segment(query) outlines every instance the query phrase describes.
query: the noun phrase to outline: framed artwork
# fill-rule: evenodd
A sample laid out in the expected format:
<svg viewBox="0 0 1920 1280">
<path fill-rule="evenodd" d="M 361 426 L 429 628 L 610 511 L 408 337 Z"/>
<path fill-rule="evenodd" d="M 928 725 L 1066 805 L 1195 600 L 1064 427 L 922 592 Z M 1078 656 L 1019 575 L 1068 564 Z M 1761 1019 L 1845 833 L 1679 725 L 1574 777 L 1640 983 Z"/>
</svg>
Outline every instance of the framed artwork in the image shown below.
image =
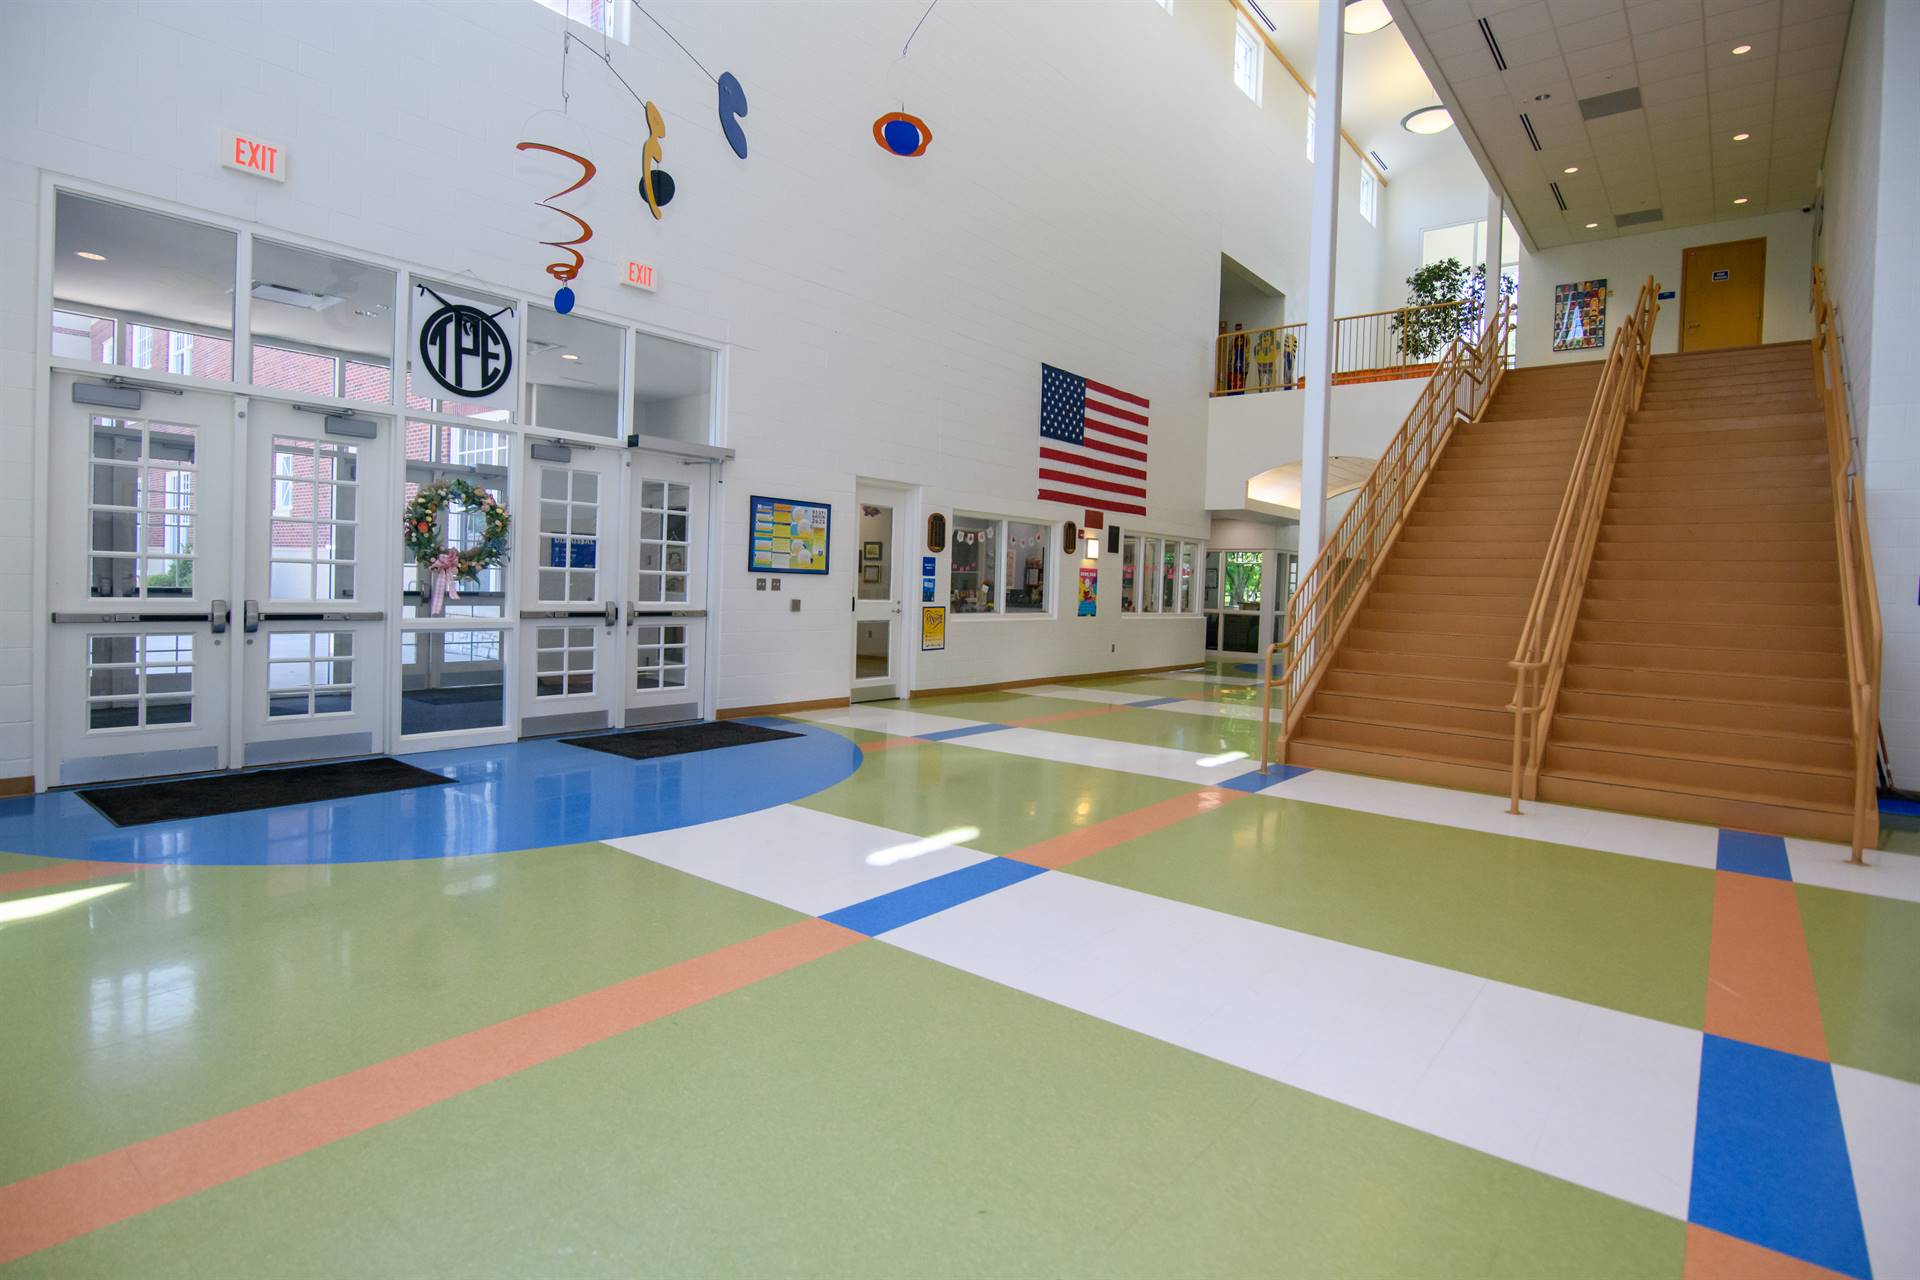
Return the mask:
<svg viewBox="0 0 1920 1280">
<path fill-rule="evenodd" d="M 878 541 L 865 541 L 862 546 L 862 562 L 879 562 L 882 556 L 882 544 Z"/>
<path fill-rule="evenodd" d="M 866 584 L 879 584 L 881 580 L 881 567 L 876 564 L 869 564 L 862 567 L 862 581 Z"/>
<path fill-rule="evenodd" d="M 751 495 L 750 500 L 749 570 L 753 572 L 827 575 L 831 505 Z"/>
<path fill-rule="evenodd" d="M 1555 285 L 1553 351 L 1581 350 L 1605 347 L 1605 333 L 1607 281 L 1605 278 Z"/>
</svg>

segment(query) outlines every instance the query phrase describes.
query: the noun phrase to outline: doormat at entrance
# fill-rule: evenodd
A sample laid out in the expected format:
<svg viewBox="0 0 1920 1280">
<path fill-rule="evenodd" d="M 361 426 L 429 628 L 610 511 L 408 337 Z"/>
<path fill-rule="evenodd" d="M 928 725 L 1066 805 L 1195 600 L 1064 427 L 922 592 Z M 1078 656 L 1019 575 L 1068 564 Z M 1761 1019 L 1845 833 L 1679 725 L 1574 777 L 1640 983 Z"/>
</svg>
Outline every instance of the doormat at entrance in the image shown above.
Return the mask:
<svg viewBox="0 0 1920 1280">
<path fill-rule="evenodd" d="M 768 728 L 737 721 L 717 721 L 666 728 L 562 739 L 564 743 L 634 759 L 646 759 L 804 736 L 799 733 Z"/>
<path fill-rule="evenodd" d="M 220 815 L 447 784 L 454 780 L 387 756 L 305 766 L 83 789 L 78 794 L 118 827 Z"/>
</svg>

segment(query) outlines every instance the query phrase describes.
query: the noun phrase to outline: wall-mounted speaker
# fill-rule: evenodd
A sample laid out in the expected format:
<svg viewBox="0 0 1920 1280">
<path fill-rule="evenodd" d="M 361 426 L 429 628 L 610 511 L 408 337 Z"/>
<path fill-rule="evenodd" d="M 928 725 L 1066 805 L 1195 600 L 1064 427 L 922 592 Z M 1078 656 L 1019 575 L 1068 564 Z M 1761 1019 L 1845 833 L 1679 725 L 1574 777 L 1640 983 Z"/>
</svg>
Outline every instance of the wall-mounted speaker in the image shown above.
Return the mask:
<svg viewBox="0 0 1920 1280">
<path fill-rule="evenodd" d="M 1108 525 L 1107 530 L 1107 553 L 1115 555 L 1119 555 L 1121 548 L 1121 528 L 1117 525 Z"/>
</svg>

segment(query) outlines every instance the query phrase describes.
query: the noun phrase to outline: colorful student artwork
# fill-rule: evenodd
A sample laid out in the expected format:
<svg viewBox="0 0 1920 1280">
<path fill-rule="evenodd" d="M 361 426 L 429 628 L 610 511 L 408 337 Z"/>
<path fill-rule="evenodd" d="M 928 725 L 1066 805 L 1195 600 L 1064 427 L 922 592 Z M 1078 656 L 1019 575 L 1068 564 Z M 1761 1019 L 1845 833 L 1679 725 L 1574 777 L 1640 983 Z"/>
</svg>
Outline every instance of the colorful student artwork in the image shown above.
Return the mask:
<svg viewBox="0 0 1920 1280">
<path fill-rule="evenodd" d="M 1098 565 L 1083 564 L 1079 569 L 1078 617 L 1096 617 L 1097 613 Z"/>
<path fill-rule="evenodd" d="M 1599 348 L 1605 346 L 1605 322 L 1607 279 L 1600 279 L 1555 285 L 1553 351 Z"/>
<path fill-rule="evenodd" d="M 922 652 L 942 651 L 945 647 L 946 621 L 947 609 L 943 606 L 935 606 L 922 608 L 922 624 L 921 647 Z"/>
<path fill-rule="evenodd" d="M 828 572 L 830 505 L 755 496 L 750 497 L 750 570 L 756 572 L 824 574 Z"/>
<path fill-rule="evenodd" d="M 924 154 L 931 140 L 931 131 L 921 118 L 902 111 L 884 114 L 875 120 L 872 130 L 875 141 L 882 149 L 902 158 L 914 158 Z"/>
<path fill-rule="evenodd" d="M 739 123 L 739 118 L 748 115 L 748 105 L 744 90 L 737 78 L 730 72 L 723 72 L 717 80 L 719 120 L 723 134 L 731 148 L 740 159 L 747 159 L 748 147 L 744 132 Z"/>
<path fill-rule="evenodd" d="M 547 271 L 560 285 L 554 296 L 554 310 L 561 314 L 567 314 L 574 308 L 575 296 L 569 282 L 577 277 L 585 259 L 577 247 L 594 237 L 592 227 L 577 215 L 553 205 L 552 201 L 582 188 L 596 175 L 596 166 L 584 157 L 556 146 L 522 140 L 515 148 L 521 151 L 540 151 L 564 157 L 580 166 L 581 176 L 570 185 L 536 202 L 540 206 L 571 220 L 581 232 L 575 239 L 541 241 L 542 244 L 568 254 L 572 260 L 556 262 L 547 266 Z"/>
</svg>

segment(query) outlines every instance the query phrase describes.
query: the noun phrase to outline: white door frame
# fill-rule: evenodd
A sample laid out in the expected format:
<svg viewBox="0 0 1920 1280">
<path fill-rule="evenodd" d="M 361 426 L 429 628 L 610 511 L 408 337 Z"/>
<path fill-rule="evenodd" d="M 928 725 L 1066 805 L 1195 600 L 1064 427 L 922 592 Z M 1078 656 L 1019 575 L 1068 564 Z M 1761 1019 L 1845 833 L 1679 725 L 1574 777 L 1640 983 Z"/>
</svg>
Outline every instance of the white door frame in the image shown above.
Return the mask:
<svg viewBox="0 0 1920 1280">
<path fill-rule="evenodd" d="M 916 570 L 925 545 L 920 533 L 920 487 L 856 476 L 852 522 L 854 553 L 846 560 L 854 565 L 848 659 L 850 698 L 855 701 L 911 697 L 918 644 L 910 643 L 909 617 L 917 617 Z M 881 600 L 861 601 L 859 591 L 862 566 L 860 555 L 860 508 L 869 502 L 890 507 L 893 514 L 890 553 L 890 601 L 886 602 L 889 631 L 889 670 L 886 678 L 872 678 L 864 685 L 858 675 L 858 634 L 861 621 L 882 621 Z"/>
</svg>

